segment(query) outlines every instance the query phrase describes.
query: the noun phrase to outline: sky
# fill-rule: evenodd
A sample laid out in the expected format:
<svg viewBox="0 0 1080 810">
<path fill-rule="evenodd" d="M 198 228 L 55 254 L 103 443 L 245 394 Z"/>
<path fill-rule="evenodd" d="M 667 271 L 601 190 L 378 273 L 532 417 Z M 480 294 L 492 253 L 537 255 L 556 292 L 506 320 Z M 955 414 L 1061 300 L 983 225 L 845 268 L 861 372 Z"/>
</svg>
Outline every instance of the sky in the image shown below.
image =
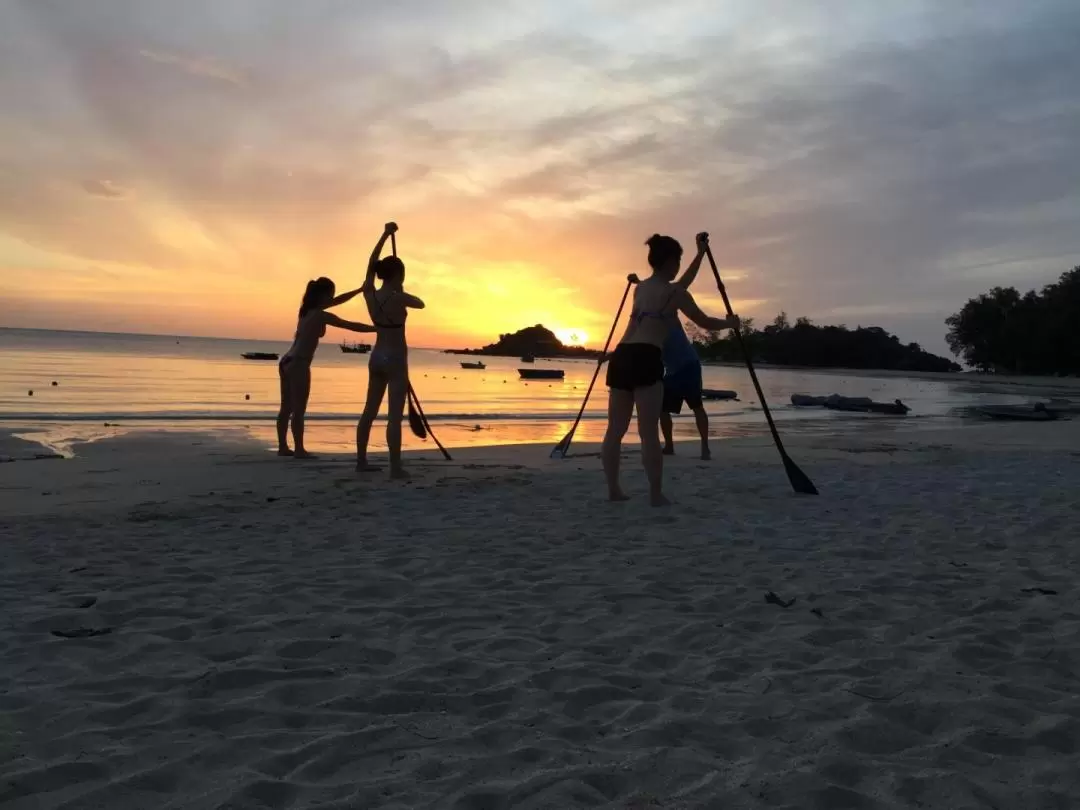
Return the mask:
<svg viewBox="0 0 1080 810">
<path fill-rule="evenodd" d="M 328 274 L 342 291 L 357 286 L 384 221 L 396 220 L 409 288 L 428 303 L 410 322 L 410 341 L 421 346 L 477 346 L 535 322 L 602 346 L 629 272 L 646 273 L 644 241 L 655 232 L 674 234 L 690 251 L 695 231 L 707 230 L 737 312 L 764 324 L 781 310 L 819 322 L 880 326 L 944 354 L 944 318 L 991 285 L 1041 286 L 1080 262 L 1080 5 L 1073 0 L 591 0 L 395 0 L 0 0 L 0 325 L 267 338 L 289 338 L 306 280 Z M 722 314 L 722 304 L 707 272 L 693 288 L 705 311 Z M 359 302 L 339 310 L 346 319 L 367 319 Z"/>
</svg>

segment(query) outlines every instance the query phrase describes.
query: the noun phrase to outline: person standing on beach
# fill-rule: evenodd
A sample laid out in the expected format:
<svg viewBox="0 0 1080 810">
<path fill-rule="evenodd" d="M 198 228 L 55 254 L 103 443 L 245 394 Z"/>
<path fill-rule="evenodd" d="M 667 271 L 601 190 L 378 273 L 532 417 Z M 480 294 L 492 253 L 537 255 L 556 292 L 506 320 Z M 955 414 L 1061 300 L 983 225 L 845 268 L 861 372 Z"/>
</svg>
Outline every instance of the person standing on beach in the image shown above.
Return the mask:
<svg viewBox="0 0 1080 810">
<path fill-rule="evenodd" d="M 304 447 L 305 416 L 311 387 L 311 365 L 320 340 L 324 334 L 328 325 L 356 332 L 376 332 L 375 326 L 348 321 L 326 312 L 327 308 L 346 303 L 361 292 L 360 287 L 335 298 L 335 283 L 327 277 L 321 277 L 308 283 L 298 313 L 298 323 L 293 343 L 279 361 L 280 405 L 277 421 L 278 455 L 305 459 L 314 458 Z M 295 449 L 289 448 L 287 439 L 291 421 Z"/>
<path fill-rule="evenodd" d="M 682 246 L 672 237 L 655 234 L 646 243 L 649 248 L 648 261 L 653 273 L 636 287 L 628 327 L 609 359 L 606 380 L 609 390 L 608 424 L 601 453 L 610 501 L 628 500 L 620 485 L 621 444 L 636 406 L 643 463 L 649 484 L 650 502 L 654 507 L 670 504 L 662 490 L 662 451 L 659 434 L 659 424 L 663 403 L 663 380 L 665 375 L 663 348 L 680 311 L 702 328 L 714 331 L 738 327 L 738 317 L 722 318 L 709 317 L 700 309 L 687 289 L 674 283 L 682 258 Z M 699 260 L 703 251 L 699 242 Z"/>
<path fill-rule="evenodd" d="M 665 374 L 663 382 L 663 403 L 660 418 L 660 425 L 664 440 L 663 454 L 674 455 L 672 414 L 680 414 L 684 401 L 694 415 L 701 442 L 701 460 L 711 460 L 711 454 L 708 441 L 709 424 L 702 397 L 702 366 L 696 350 L 686 333 L 681 320 L 676 317 L 671 322 L 668 336 L 663 348 Z M 674 284 L 688 290 L 696 277 L 708 246 L 708 234 L 703 232 L 696 236 L 697 253 L 681 277 Z"/>
<path fill-rule="evenodd" d="M 402 423 L 408 388 L 408 350 L 405 333 L 405 323 L 409 309 L 422 309 L 426 306 L 422 300 L 404 291 L 405 265 L 397 256 L 380 257 L 385 243 L 398 229 L 395 223 L 388 222 L 370 257 L 365 281 L 361 288 L 377 333 L 375 344 L 369 356 L 369 372 L 367 396 L 363 413 L 357 425 L 356 436 L 357 459 L 356 468 L 358 472 L 376 471 L 380 468 L 367 463 L 367 451 L 372 425 L 380 410 L 384 394 L 388 393 L 388 417 L 386 433 L 390 462 L 390 478 L 408 478 L 401 459 Z M 377 290 L 373 284 L 376 276 L 383 282 Z"/>
</svg>

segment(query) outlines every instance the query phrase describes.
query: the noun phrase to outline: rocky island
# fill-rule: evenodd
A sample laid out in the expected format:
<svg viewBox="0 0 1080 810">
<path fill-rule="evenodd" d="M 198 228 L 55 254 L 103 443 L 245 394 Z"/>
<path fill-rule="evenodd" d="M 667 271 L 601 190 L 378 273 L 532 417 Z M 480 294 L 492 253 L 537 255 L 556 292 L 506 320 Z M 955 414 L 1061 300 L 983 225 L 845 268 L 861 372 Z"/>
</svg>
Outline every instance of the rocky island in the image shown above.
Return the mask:
<svg viewBox="0 0 1080 810">
<path fill-rule="evenodd" d="M 599 356 L 599 351 L 578 346 L 567 346 L 560 342 L 552 331 L 539 324 L 512 333 L 502 334 L 496 342 L 478 349 L 447 349 L 446 353 L 456 354 L 544 358 L 591 358 Z"/>
</svg>

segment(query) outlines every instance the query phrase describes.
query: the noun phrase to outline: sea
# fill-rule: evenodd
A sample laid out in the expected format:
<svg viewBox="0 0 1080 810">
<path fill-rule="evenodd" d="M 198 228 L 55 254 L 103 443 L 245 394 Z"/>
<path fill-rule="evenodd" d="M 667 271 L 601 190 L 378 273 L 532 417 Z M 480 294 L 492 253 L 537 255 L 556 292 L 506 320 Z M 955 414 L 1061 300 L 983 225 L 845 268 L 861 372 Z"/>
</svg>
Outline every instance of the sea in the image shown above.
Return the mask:
<svg viewBox="0 0 1080 810">
<path fill-rule="evenodd" d="M 277 363 L 241 358 L 247 352 L 285 353 L 289 342 L 0 328 L 0 431 L 43 444 L 67 456 L 79 445 L 137 430 L 243 431 L 271 447 L 279 394 Z M 597 366 L 595 360 L 538 359 L 532 368 L 563 368 L 564 380 L 521 380 L 519 358 L 462 356 L 435 349 L 410 349 L 410 378 L 435 435 L 447 448 L 499 444 L 555 445 L 573 425 Z M 832 434 L 868 430 L 884 434 L 961 421 L 968 409 L 981 404 L 1014 404 L 1032 401 L 1032 392 L 1005 391 L 959 375 L 943 380 L 829 371 L 762 368 L 757 370 L 767 403 L 781 432 Z M 363 406 L 367 381 L 367 355 L 343 353 L 338 343 L 324 339 L 315 357 L 306 442 L 313 451 L 348 452 L 353 449 L 355 423 Z M 737 391 L 739 400 L 707 402 L 712 436 L 718 439 L 763 434 L 768 428 L 746 367 L 706 365 L 704 372 L 705 387 Z M 792 407 L 789 397 L 793 394 L 867 396 L 879 401 L 901 400 L 913 410 L 905 418 Z M 605 427 L 607 392 L 601 372 L 574 437 L 577 442 L 600 441 Z M 697 437 L 691 413 L 675 420 L 676 438 Z M 405 431 L 405 449 L 433 447 Z M 378 424 L 371 437 L 374 451 L 386 447 L 383 432 Z M 481 359 L 485 370 L 463 370 L 461 363 Z M 626 440 L 637 441 L 633 425 Z"/>
</svg>

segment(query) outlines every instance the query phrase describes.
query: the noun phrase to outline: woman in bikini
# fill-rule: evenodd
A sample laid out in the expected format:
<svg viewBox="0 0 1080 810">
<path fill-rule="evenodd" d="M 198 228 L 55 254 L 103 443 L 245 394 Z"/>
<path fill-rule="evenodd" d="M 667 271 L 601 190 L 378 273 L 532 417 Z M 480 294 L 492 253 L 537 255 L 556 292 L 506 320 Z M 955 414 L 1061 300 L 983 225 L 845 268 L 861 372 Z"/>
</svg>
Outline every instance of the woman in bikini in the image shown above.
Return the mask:
<svg viewBox="0 0 1080 810">
<path fill-rule="evenodd" d="M 700 309 L 687 289 L 674 283 L 682 258 L 682 248 L 674 238 L 656 234 L 646 242 L 649 248 L 648 261 L 653 273 L 635 288 L 633 306 L 628 327 L 609 359 L 606 380 L 610 390 L 608 424 L 602 448 L 602 457 L 610 501 L 627 501 L 619 480 L 621 445 L 636 406 L 643 463 L 649 484 L 650 501 L 653 506 L 667 506 L 669 502 L 662 492 L 662 450 L 659 435 L 659 422 L 663 403 L 664 343 L 680 311 L 702 328 L 712 331 L 738 327 L 738 317 L 716 318 L 708 316 Z M 704 254 L 705 240 L 698 240 L 698 263 Z"/>
<path fill-rule="evenodd" d="M 347 302 L 362 291 L 358 288 L 335 298 L 335 285 L 330 279 L 323 277 L 308 283 L 298 314 L 298 323 L 293 343 L 279 362 L 279 370 L 281 403 L 277 420 L 278 455 L 303 459 L 314 458 L 304 447 L 304 423 L 311 385 L 311 364 L 320 340 L 328 325 L 357 332 L 376 332 L 375 326 L 347 321 L 327 312 L 326 309 Z M 294 439 L 294 449 L 289 448 L 287 440 L 290 420 Z"/>
<path fill-rule="evenodd" d="M 362 289 L 371 319 L 376 328 L 376 342 L 369 356 L 369 376 L 366 404 L 356 430 L 357 472 L 376 471 L 380 468 L 368 464 L 367 451 L 372 425 L 380 410 L 384 395 L 388 392 L 388 418 L 386 432 L 390 463 L 390 478 L 407 478 L 401 458 L 402 423 L 408 388 L 408 350 L 404 328 L 409 309 L 423 309 L 425 305 L 422 300 L 404 291 L 405 265 L 397 256 L 380 257 L 385 243 L 397 230 L 396 224 L 388 222 L 371 255 L 366 276 Z M 374 286 L 375 276 L 383 282 L 377 290 Z"/>
</svg>

